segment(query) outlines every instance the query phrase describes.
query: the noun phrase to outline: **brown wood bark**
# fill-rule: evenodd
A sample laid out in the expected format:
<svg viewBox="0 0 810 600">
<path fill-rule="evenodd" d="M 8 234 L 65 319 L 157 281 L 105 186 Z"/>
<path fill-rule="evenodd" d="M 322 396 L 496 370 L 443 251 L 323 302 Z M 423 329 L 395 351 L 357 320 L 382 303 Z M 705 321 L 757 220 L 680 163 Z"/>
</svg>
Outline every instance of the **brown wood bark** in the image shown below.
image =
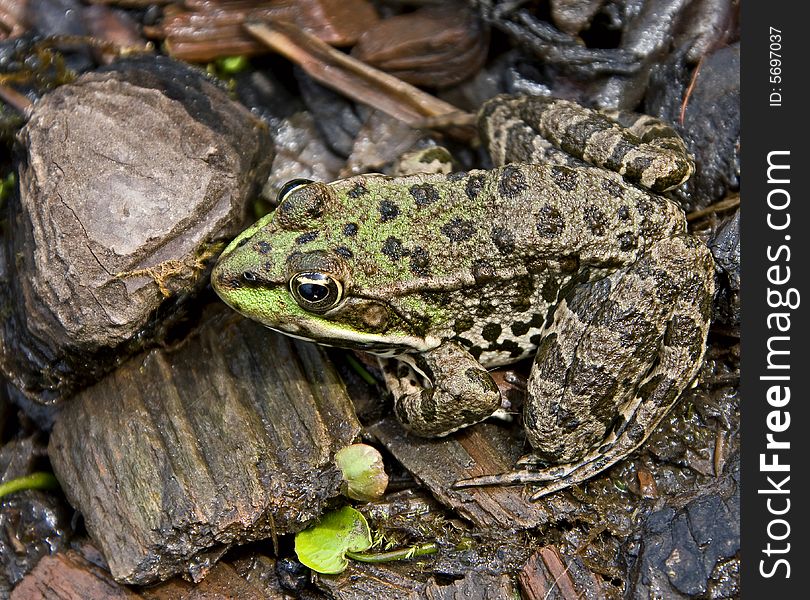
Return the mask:
<svg viewBox="0 0 810 600">
<path fill-rule="evenodd" d="M 146 584 L 184 571 L 195 580 L 205 575 L 206 561 L 214 562 L 230 545 L 298 531 L 321 513 L 327 500 L 337 495 L 342 475 L 332 461 L 334 452 L 355 440 L 361 430 L 343 384 L 319 347 L 282 336 L 220 308 L 195 335 L 176 348 L 147 352 L 134 357 L 101 382 L 79 394 L 63 411 L 51 435 L 49 451 L 54 470 L 72 505 L 82 512 L 88 530 L 105 556 L 117 581 Z"/>
</svg>

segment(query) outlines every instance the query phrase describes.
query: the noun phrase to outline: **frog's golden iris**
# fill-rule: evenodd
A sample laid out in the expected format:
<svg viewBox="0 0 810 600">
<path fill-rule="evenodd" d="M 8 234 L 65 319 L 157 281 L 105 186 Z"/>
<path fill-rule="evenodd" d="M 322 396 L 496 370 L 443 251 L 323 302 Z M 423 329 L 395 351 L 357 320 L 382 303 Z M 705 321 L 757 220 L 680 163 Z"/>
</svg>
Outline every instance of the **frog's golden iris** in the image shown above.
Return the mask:
<svg viewBox="0 0 810 600">
<path fill-rule="evenodd" d="M 339 280 L 328 274 L 317 272 L 303 272 L 295 274 L 290 280 L 289 288 L 293 297 L 301 308 L 307 311 L 319 314 L 329 311 L 339 304 L 343 297 L 343 287 Z"/>
</svg>

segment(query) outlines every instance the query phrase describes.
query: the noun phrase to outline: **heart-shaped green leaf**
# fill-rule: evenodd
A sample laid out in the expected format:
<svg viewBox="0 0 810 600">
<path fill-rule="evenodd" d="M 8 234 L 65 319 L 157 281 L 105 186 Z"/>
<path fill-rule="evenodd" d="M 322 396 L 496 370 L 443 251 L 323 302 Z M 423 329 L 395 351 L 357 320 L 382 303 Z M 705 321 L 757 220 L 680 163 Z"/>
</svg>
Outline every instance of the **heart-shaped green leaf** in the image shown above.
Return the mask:
<svg viewBox="0 0 810 600">
<path fill-rule="evenodd" d="M 317 572 L 327 574 L 336 574 L 342 572 L 349 563 L 345 555 L 347 551 L 360 552 L 367 550 L 372 544 L 368 523 L 361 513 L 348 506 L 324 514 L 315 525 L 295 535 L 295 551 L 301 563 Z"/>
</svg>

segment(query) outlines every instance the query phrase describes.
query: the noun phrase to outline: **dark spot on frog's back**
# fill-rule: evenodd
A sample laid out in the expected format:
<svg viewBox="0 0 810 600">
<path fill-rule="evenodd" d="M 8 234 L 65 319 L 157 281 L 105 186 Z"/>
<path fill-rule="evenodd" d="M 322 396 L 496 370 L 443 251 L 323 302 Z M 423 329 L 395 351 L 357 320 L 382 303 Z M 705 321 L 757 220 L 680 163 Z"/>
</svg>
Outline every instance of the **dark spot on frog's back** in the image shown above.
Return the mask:
<svg viewBox="0 0 810 600">
<path fill-rule="evenodd" d="M 606 177 L 601 182 L 602 189 L 614 198 L 619 199 L 623 198 L 624 194 L 624 187 L 617 182 L 613 180 Z"/>
<path fill-rule="evenodd" d="M 305 244 L 314 240 L 319 236 L 319 231 L 311 231 L 300 235 L 295 239 L 296 244 L 301 245 Z"/>
<path fill-rule="evenodd" d="M 656 285 L 655 291 L 656 295 L 662 303 L 669 304 L 675 301 L 680 292 L 681 286 L 671 275 L 662 269 L 657 269 L 653 275 Z"/>
<path fill-rule="evenodd" d="M 363 183 L 357 182 L 347 194 L 350 198 L 355 199 L 359 198 L 367 194 L 368 194 L 368 190 Z"/>
<path fill-rule="evenodd" d="M 564 166 L 555 165 L 550 168 L 550 174 L 552 179 L 559 188 L 565 191 L 571 192 L 577 188 L 578 180 L 578 175 L 575 170 Z"/>
<path fill-rule="evenodd" d="M 393 220 L 399 216 L 400 212 L 399 208 L 396 203 L 390 200 L 381 200 L 378 208 L 380 215 L 380 222 L 385 222 Z"/>
<path fill-rule="evenodd" d="M 636 204 L 636 208 L 640 216 L 644 217 L 648 217 L 652 214 L 653 210 L 653 204 L 647 199 L 642 198 L 638 200 Z"/>
<path fill-rule="evenodd" d="M 436 187 L 427 183 L 415 184 L 408 189 L 410 194 L 419 208 L 432 204 L 439 200 L 439 194 Z"/>
<path fill-rule="evenodd" d="M 472 221 L 463 219 L 459 217 L 455 217 L 451 219 L 440 228 L 441 233 L 453 242 L 458 242 L 465 241 L 473 237 L 476 231 L 476 229 Z"/>
<path fill-rule="evenodd" d="M 482 336 L 486 341 L 491 342 L 496 342 L 500 336 L 502 331 L 501 325 L 497 323 L 486 323 L 482 329 Z"/>
<path fill-rule="evenodd" d="M 415 275 L 421 277 L 428 277 L 430 274 L 430 255 L 424 248 L 417 246 L 410 252 L 409 269 Z"/>
<path fill-rule="evenodd" d="M 544 282 L 541 290 L 542 298 L 550 304 L 555 302 L 558 297 L 560 289 L 560 282 L 557 277 L 549 276 Z"/>
<path fill-rule="evenodd" d="M 624 232 L 617 235 L 617 241 L 618 241 L 620 250 L 625 251 L 629 251 L 635 249 L 637 246 L 637 240 L 635 235 L 630 232 Z"/>
<path fill-rule="evenodd" d="M 677 346 L 689 349 L 691 354 L 699 353 L 702 348 L 703 342 L 701 329 L 693 319 L 685 315 L 675 315 L 668 324 L 664 336 L 664 344 L 667 346 Z"/>
<path fill-rule="evenodd" d="M 550 205 L 545 205 L 539 211 L 536 227 L 538 233 L 541 237 L 548 238 L 553 238 L 559 236 L 562 232 L 565 226 L 565 221 L 561 213 L 558 208 Z"/>
<path fill-rule="evenodd" d="M 617 214 L 618 218 L 623 221 L 627 221 L 630 217 L 629 207 L 625 205 L 623 205 L 618 209 Z"/>
<path fill-rule="evenodd" d="M 511 200 L 524 192 L 527 188 L 526 177 L 519 167 L 512 165 L 508 165 L 502 170 L 498 185 L 498 191 L 500 195 Z"/>
<path fill-rule="evenodd" d="M 607 222 L 607 219 L 603 211 L 596 207 L 591 205 L 586 207 L 583 212 L 583 219 L 585 223 L 589 228 L 591 232 L 594 236 L 601 236 L 605 234 Z"/>
<path fill-rule="evenodd" d="M 353 259 L 353 253 L 348 247 L 344 246 L 340 246 L 335 248 L 335 252 L 342 257 L 348 259 Z"/>
<path fill-rule="evenodd" d="M 398 261 L 404 256 L 408 254 L 407 250 L 402 244 L 401 240 L 393 236 L 389 236 L 385 241 L 380 251 L 387 256 L 393 261 Z"/>
<path fill-rule="evenodd" d="M 465 192 L 468 197 L 473 200 L 477 198 L 483 189 L 485 182 L 485 177 L 482 175 L 473 175 L 468 178 L 465 188 Z"/>
<path fill-rule="evenodd" d="M 261 240 L 255 244 L 254 248 L 256 252 L 262 255 L 267 255 L 272 251 L 272 247 L 267 241 Z"/>
<path fill-rule="evenodd" d="M 530 328 L 529 324 L 521 321 L 517 321 L 511 324 L 511 331 L 514 336 L 519 337 L 523 336 L 528 332 Z"/>
<path fill-rule="evenodd" d="M 356 223 L 346 223 L 343 228 L 343 232 L 344 236 L 350 237 L 354 237 L 357 233 L 359 228 Z"/>
<path fill-rule="evenodd" d="M 494 226 L 491 232 L 491 240 L 501 255 L 508 255 L 513 253 L 515 249 L 515 239 L 513 233 L 507 228 L 499 226 Z"/>
</svg>

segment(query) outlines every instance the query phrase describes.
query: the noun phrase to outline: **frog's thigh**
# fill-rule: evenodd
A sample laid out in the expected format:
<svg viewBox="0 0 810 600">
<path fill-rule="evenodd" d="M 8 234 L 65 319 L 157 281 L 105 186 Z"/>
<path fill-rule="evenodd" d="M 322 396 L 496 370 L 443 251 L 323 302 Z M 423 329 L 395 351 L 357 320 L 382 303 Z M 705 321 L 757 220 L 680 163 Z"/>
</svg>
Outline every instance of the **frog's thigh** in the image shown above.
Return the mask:
<svg viewBox="0 0 810 600">
<path fill-rule="evenodd" d="M 395 411 L 399 419 L 408 430 L 418 435 L 431 437 L 444 435 L 487 418 L 501 406 L 500 392 L 488 372 L 463 347 L 451 342 L 446 342 L 416 358 L 411 366 L 402 363 L 396 371 L 384 368 L 387 384 L 394 395 Z M 426 378 L 430 380 L 431 386 L 423 386 L 421 381 Z M 424 377 L 417 375 L 416 368 Z"/>
<path fill-rule="evenodd" d="M 658 241 L 633 265 L 600 280 L 578 286 L 557 306 L 553 324 L 544 331 L 529 382 L 529 394 L 524 417 L 529 439 L 540 460 L 558 465 L 567 463 L 564 473 L 570 473 L 588 463 L 593 463 L 587 472 L 576 475 L 577 481 L 587 478 L 629 453 L 643 441 L 694 378 L 701 364 L 709 322 L 709 312 L 713 290 L 713 263 L 708 250 L 690 235 Z"/>
</svg>

